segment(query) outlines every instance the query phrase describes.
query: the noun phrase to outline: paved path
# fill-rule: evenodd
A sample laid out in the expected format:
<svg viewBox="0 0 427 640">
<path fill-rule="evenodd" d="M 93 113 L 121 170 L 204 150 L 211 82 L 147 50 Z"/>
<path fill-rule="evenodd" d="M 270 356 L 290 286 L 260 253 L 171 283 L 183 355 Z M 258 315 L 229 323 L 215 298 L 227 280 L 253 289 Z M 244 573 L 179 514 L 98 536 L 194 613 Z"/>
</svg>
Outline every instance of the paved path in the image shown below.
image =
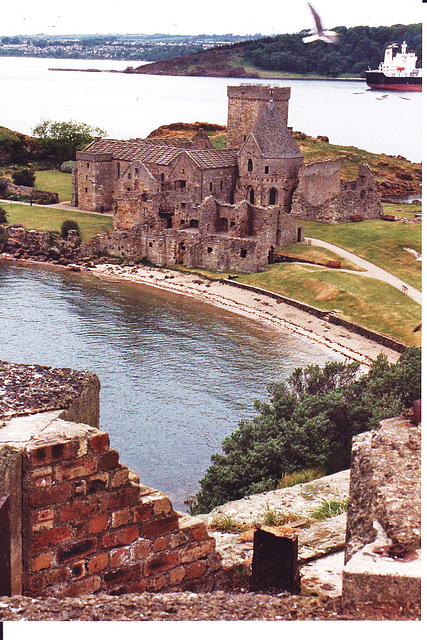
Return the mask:
<svg viewBox="0 0 427 640">
<path fill-rule="evenodd" d="M 343 269 L 340 271 L 345 271 L 368 277 L 375 278 L 387 283 L 401 291 L 404 291 L 408 296 L 419 304 L 422 304 L 422 293 L 412 286 L 408 284 L 381 268 L 376 266 L 370 262 L 340 247 L 318 239 L 305 237 L 305 239 L 311 243 L 311 245 L 326 248 L 347 259 L 357 266 L 361 267 L 365 271 L 357 272 Z"/>
</svg>

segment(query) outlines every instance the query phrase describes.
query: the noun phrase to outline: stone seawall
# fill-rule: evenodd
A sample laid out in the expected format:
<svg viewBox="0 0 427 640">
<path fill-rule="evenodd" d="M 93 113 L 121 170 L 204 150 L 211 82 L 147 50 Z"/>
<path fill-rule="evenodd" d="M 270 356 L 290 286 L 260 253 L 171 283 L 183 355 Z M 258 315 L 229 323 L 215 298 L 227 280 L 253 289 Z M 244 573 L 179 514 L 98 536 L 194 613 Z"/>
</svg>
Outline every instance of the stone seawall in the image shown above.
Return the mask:
<svg viewBox="0 0 427 640">
<path fill-rule="evenodd" d="M 227 280 L 220 280 L 224 283 L 236 287 L 248 290 L 271 297 L 274 299 L 279 300 L 304 311 L 333 324 L 342 326 L 353 332 L 363 336 L 399 353 L 405 353 L 407 346 L 393 339 L 365 328 L 352 322 L 342 319 L 331 312 L 322 310 L 307 304 L 267 290 L 244 283 L 237 282 L 231 279 Z"/>
</svg>

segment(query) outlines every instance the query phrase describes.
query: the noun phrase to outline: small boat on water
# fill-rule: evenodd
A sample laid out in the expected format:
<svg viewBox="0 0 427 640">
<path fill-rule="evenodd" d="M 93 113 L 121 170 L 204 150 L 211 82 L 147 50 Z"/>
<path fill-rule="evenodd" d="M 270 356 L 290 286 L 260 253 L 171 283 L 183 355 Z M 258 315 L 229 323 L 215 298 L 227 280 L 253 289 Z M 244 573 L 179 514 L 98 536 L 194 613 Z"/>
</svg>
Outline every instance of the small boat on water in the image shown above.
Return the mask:
<svg viewBox="0 0 427 640">
<path fill-rule="evenodd" d="M 386 48 L 383 62 L 381 62 L 377 70 L 370 69 L 365 72 L 367 85 L 372 89 L 403 91 L 422 91 L 422 68 L 416 68 L 417 56 L 412 52 L 407 52 L 407 45 L 404 41 L 401 46 L 401 50 L 393 58 L 393 49 L 399 47 L 395 43 Z"/>
</svg>

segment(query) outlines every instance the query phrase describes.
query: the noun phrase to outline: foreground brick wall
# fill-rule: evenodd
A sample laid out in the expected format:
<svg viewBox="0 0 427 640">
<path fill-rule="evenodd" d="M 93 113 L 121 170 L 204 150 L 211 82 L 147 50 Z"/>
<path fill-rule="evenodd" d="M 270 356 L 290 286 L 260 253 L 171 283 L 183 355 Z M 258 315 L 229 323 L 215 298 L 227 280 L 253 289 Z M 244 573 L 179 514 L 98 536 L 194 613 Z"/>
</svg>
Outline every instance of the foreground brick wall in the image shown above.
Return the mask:
<svg viewBox="0 0 427 640">
<path fill-rule="evenodd" d="M 23 453 L 23 594 L 30 596 L 75 596 L 86 593 L 103 592 L 114 594 L 134 592 L 204 588 L 211 588 L 221 563 L 215 548 L 215 541 L 207 533 L 205 525 L 195 519 L 175 512 L 169 499 L 161 492 L 138 485 L 139 479 L 120 463 L 117 451 L 110 449 L 108 433 L 88 427 L 84 428 L 85 434 L 74 438 L 61 436 L 61 423 L 71 425 L 58 419 L 58 435 L 27 445 Z"/>
</svg>

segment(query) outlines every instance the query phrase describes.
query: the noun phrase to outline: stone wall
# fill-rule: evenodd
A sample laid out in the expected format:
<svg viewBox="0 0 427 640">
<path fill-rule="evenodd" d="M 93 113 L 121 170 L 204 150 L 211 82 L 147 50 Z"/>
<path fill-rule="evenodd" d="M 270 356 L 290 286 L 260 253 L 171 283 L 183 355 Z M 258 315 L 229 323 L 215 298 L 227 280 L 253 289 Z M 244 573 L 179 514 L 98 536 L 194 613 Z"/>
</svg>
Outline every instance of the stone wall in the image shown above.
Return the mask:
<svg viewBox="0 0 427 640">
<path fill-rule="evenodd" d="M 77 259 L 79 255 L 80 240 L 76 231 L 70 230 L 66 239 L 61 238 L 59 234 L 48 232 L 41 232 L 33 230 L 28 230 L 22 227 L 10 225 L 11 226 L 1 225 L 6 234 L 6 238 L 0 245 L 0 250 L 11 255 L 16 258 L 21 258 L 25 259 L 30 258 L 41 262 L 52 261 L 61 264 L 66 264 L 70 261 Z"/>
<path fill-rule="evenodd" d="M 76 596 L 89 593 L 118 594 L 132 592 L 212 588 L 221 565 L 220 557 L 215 550 L 215 540 L 208 535 L 205 525 L 195 518 L 176 512 L 167 496 L 157 490 L 141 485 L 136 474 L 120 463 L 118 452 L 110 448 L 108 433 L 96 428 L 99 416 L 96 406 L 100 390 L 96 376 L 66 370 L 2 363 L 2 404 L 0 411 L 0 494 L 11 494 L 12 510 L 12 593 L 32 596 Z M 92 425 L 80 422 L 84 416 Z M 73 416 L 76 422 L 65 420 Z"/>
<path fill-rule="evenodd" d="M 37 189 L 27 186 L 14 184 L 13 181 L 6 178 L 0 178 L 1 188 L 0 194 L 2 193 L 6 199 L 8 194 L 15 194 L 20 196 L 24 196 L 35 203 L 59 203 L 59 198 L 58 193 Z"/>
<path fill-rule="evenodd" d="M 357 179 L 352 181 L 345 181 L 340 179 L 342 159 L 314 162 L 301 167 L 298 177 L 298 185 L 292 196 L 292 202 L 291 213 L 298 218 L 332 223 L 354 221 L 365 219 L 378 218 L 382 215 L 381 196 L 370 169 L 366 164 L 360 165 Z"/>
<path fill-rule="evenodd" d="M 356 436 L 353 441 L 345 560 L 343 575 L 343 598 L 349 602 L 394 602 L 403 603 L 420 601 L 421 562 L 421 426 L 402 418 L 392 418 L 381 422 L 378 430 Z"/>
</svg>

